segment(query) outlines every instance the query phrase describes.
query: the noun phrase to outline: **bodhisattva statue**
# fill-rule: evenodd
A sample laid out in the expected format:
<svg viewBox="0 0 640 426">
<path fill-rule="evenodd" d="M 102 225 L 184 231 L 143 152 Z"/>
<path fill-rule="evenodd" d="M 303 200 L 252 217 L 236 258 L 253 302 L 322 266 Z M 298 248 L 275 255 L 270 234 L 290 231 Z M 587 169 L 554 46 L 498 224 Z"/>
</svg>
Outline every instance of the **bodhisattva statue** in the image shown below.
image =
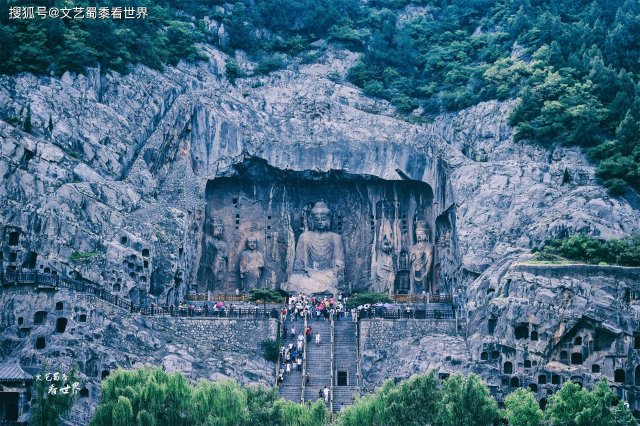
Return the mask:
<svg viewBox="0 0 640 426">
<path fill-rule="evenodd" d="M 242 251 L 239 257 L 239 268 L 241 284 L 241 287 L 244 291 L 253 289 L 260 288 L 260 280 L 264 267 L 264 257 L 262 253 L 257 250 L 258 246 L 258 239 L 253 236 L 249 236 L 246 241 L 246 249 Z"/>
<path fill-rule="evenodd" d="M 223 233 L 224 227 L 222 221 L 216 217 L 212 223 L 212 236 L 208 242 L 207 248 L 213 250 L 209 257 L 212 261 L 212 268 L 213 276 L 209 280 L 208 290 L 210 291 L 223 290 L 226 284 L 226 276 L 228 268 L 228 251 L 227 244 L 223 239 Z"/>
<path fill-rule="evenodd" d="M 414 290 L 415 294 L 430 290 L 428 286 L 431 268 L 434 257 L 434 246 L 428 240 L 428 227 L 424 221 L 417 221 L 415 229 L 416 244 L 412 246 L 410 255 L 411 269 L 414 286 Z"/>
<path fill-rule="evenodd" d="M 396 276 L 394 255 L 393 254 L 393 244 L 390 237 L 385 233 L 380 244 L 380 252 L 377 257 L 375 291 L 392 295 L 394 292 L 394 285 Z"/>
<path fill-rule="evenodd" d="M 299 237 L 296 248 L 293 270 L 288 282 L 283 285 L 284 290 L 308 294 L 325 292 L 339 294 L 338 288 L 344 277 L 345 257 L 342 239 L 339 234 L 329 231 L 331 211 L 323 201 L 316 203 L 311 211 L 311 229 L 304 232 Z"/>
</svg>

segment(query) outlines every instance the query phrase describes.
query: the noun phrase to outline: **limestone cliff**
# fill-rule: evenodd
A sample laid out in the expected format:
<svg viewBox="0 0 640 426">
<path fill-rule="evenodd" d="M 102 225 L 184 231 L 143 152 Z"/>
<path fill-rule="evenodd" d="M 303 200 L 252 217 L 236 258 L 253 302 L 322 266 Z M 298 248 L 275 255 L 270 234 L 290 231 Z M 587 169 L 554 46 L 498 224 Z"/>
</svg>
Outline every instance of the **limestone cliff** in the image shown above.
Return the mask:
<svg viewBox="0 0 640 426">
<path fill-rule="evenodd" d="M 561 278 L 545 278 L 543 271 L 524 272 L 513 266 L 547 238 L 581 231 L 607 238 L 638 233 L 640 213 L 634 200 L 612 197 L 595 182 L 594 169 L 577 149 L 559 148 L 549 150 L 513 140 L 507 118 L 513 103 L 489 102 L 421 124 L 400 119 L 386 102 L 367 98 L 356 87 L 327 78 L 333 72 L 344 74 L 357 55 L 330 49 L 316 64 L 295 63 L 268 76 L 239 79 L 234 86 L 224 76 L 225 55 L 210 47 L 202 46 L 210 61 L 156 71 L 137 66 L 127 75 L 89 70 L 86 75 L 65 74 L 60 79 L 23 74 L 15 77 L 0 76 L 0 225 L 4 228 L 3 265 L 50 271 L 92 281 L 137 303 L 144 299 L 161 304 L 179 297 L 195 279 L 202 249 L 208 181 L 235 173 L 234 166 L 255 157 L 280 170 L 303 172 L 345 171 L 350 174 L 393 181 L 411 179 L 427 183 L 433 191 L 436 227 L 447 228 L 449 239 L 442 243 L 451 260 L 444 272 L 455 288 L 465 292 L 469 319 L 467 344 L 444 345 L 457 361 L 451 367 L 482 372 L 487 378 L 504 368 L 497 364 L 511 358 L 526 377 L 536 377 L 525 360 L 544 366 L 556 360 L 556 344 L 585 321 L 592 331 L 604 327 L 628 345 L 636 327 L 632 308 L 619 308 L 625 287 L 615 279 L 587 279 L 569 269 Z M 14 297 L 4 296 L 3 348 L 0 358 L 26 358 L 17 345 L 9 344 L 9 313 L 18 318 Z M 406 354 L 414 360 L 436 356 L 419 340 L 409 339 L 393 350 L 397 357 Z M 371 378 L 373 384 L 390 375 L 394 360 L 370 352 L 369 357 L 381 360 Z M 516 343 L 515 328 L 526 323 L 528 335 L 537 330 L 539 340 L 530 348 Z M 213 366 L 193 366 L 196 376 L 210 376 Z M 20 130 L 30 108 L 32 135 Z M 113 358 L 116 346 L 101 346 L 102 358 Z M 85 363 L 92 357 L 84 351 L 69 356 Z M 491 358 L 496 350 L 496 366 L 473 363 Z M 220 373 L 240 378 L 233 368 L 219 367 Z M 429 362 L 407 369 L 407 374 L 435 364 Z M 588 314 L 585 308 L 598 299 L 597 312 Z M 9 241 L 9 234 L 18 232 L 18 241 Z M 637 282 L 632 276 L 624 281 L 630 286 Z M 33 353 L 35 365 L 43 353 Z M 493 333 L 484 330 L 492 320 Z M 413 346 L 410 351 L 402 350 L 402 344 Z M 564 300 L 560 311 L 555 301 Z M 564 181 L 565 169 L 572 179 Z"/>
</svg>

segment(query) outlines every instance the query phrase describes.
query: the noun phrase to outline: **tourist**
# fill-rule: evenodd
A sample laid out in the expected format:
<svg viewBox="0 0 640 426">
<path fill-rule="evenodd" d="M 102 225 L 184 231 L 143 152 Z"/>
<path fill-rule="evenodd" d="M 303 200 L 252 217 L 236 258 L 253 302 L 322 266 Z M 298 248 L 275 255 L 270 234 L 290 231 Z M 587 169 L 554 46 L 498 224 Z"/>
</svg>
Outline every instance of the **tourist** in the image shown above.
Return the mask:
<svg viewBox="0 0 640 426">
<path fill-rule="evenodd" d="M 316 336 L 315 340 L 317 347 L 320 343 L 321 337 L 319 330 L 316 334 Z"/>
<path fill-rule="evenodd" d="M 310 343 L 312 335 L 312 331 L 311 327 L 307 327 L 306 332 L 307 343 Z"/>
<path fill-rule="evenodd" d="M 304 344 L 303 340 L 298 340 L 297 345 L 298 350 L 300 353 L 303 349 Z"/>
<path fill-rule="evenodd" d="M 329 390 L 326 385 L 325 386 L 322 392 L 323 392 L 325 404 L 329 402 Z"/>
<path fill-rule="evenodd" d="M 295 337 L 296 333 L 295 326 L 292 326 L 291 329 L 291 333 L 292 337 L 296 338 Z"/>
<path fill-rule="evenodd" d="M 311 374 L 307 373 L 305 375 L 305 384 L 307 387 L 310 383 L 310 375 Z"/>
<path fill-rule="evenodd" d="M 291 374 L 291 362 L 287 362 L 286 366 L 286 370 L 287 376 L 290 376 Z"/>
<path fill-rule="evenodd" d="M 319 389 L 318 395 L 318 399 L 322 399 L 323 397 L 323 389 Z"/>
<path fill-rule="evenodd" d="M 298 357 L 296 361 L 297 366 L 297 370 L 300 371 L 302 371 L 302 358 Z"/>
</svg>

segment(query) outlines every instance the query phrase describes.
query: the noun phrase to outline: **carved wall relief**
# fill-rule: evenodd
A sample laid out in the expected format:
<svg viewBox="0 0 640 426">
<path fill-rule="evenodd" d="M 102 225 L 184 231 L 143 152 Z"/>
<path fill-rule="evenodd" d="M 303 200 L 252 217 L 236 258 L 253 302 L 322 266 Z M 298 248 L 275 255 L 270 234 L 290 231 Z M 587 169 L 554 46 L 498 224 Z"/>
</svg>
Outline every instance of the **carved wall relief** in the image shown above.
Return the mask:
<svg viewBox="0 0 640 426">
<path fill-rule="evenodd" d="M 224 268 L 219 267 L 217 273 L 212 265 L 225 265 L 214 254 L 222 251 L 221 246 L 227 247 L 226 265 L 239 265 L 248 235 L 254 235 L 264 264 L 256 285 L 277 288 L 290 281 L 296 270 L 296 251 L 297 247 L 309 248 L 309 236 L 316 233 L 313 210 L 322 201 L 324 212 L 322 237 L 336 242 L 337 235 L 343 245 L 344 259 L 337 282 L 339 292 L 365 291 L 375 288 L 385 292 L 408 293 L 411 289 L 409 256 L 414 245 L 414 227 L 418 218 L 425 218 L 433 229 L 433 192 L 426 183 L 413 181 L 387 181 L 369 176 L 352 175 L 342 171 L 323 173 L 307 171 L 298 172 L 276 169 L 259 160 L 252 159 L 234 166 L 230 176 L 209 181 L 206 194 L 205 229 L 211 229 L 213 221 L 220 221 L 223 227 L 222 238 L 214 238 L 211 230 L 204 237 L 198 268 L 198 291 L 233 291 L 237 288 L 244 288 L 240 275 L 240 267 L 227 268 L 223 286 L 219 281 Z M 433 241 L 433 235 L 428 235 L 428 240 Z"/>
</svg>

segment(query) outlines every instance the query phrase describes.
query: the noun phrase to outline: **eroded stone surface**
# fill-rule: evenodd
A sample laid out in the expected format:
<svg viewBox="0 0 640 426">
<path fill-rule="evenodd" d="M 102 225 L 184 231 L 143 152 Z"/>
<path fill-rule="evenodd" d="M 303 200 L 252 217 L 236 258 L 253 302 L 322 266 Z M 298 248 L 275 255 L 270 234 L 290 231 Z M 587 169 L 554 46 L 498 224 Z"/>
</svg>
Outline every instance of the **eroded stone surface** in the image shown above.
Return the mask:
<svg viewBox="0 0 640 426">
<path fill-rule="evenodd" d="M 66 74 L 60 79 L 29 76 L 0 77 L 0 223 L 4 228 L 2 247 L 4 267 L 29 267 L 88 279 L 125 298 L 160 302 L 181 300 L 188 284 L 196 283 L 207 215 L 207 182 L 233 173 L 234 167 L 247 158 L 260 158 L 276 169 L 310 173 L 336 171 L 394 181 L 408 178 L 421 181 L 433 188 L 434 233 L 443 237 L 435 241 L 442 275 L 456 288 L 466 289 L 469 327 L 465 350 L 459 339 L 430 336 L 400 338 L 394 345 L 408 368 L 391 374 L 391 363 L 366 360 L 393 359 L 388 353 L 372 353 L 363 358 L 363 371 L 372 387 L 384 377 L 403 376 L 435 366 L 467 371 L 471 362 L 493 384 L 509 392 L 515 374 L 519 385 L 538 379 L 539 371 L 564 377 L 580 376 L 587 383 L 599 374 L 614 379 L 615 370 L 624 369 L 626 384 L 633 384 L 635 353 L 631 342 L 637 327 L 634 303 L 625 304 L 626 288 L 634 289 L 637 280 L 625 270 L 615 280 L 602 273 L 597 279 L 572 268 L 553 278 L 541 269 L 524 271 L 513 266 L 547 238 L 578 232 L 608 238 L 638 233 L 637 200 L 612 197 L 595 182 L 594 169 L 577 149 L 546 149 L 513 141 L 507 119 L 513 103 L 486 102 L 454 114 L 445 114 L 426 124 L 411 124 L 396 118 L 387 102 L 365 98 L 357 88 L 325 78 L 332 70 L 343 74 L 358 56 L 330 49 L 320 63 L 295 65 L 271 76 L 242 79 L 234 87 L 223 77 L 225 55 L 205 46 L 210 62 L 168 68 L 162 73 L 137 66 L 126 76 L 89 70 L 87 76 Z M 259 358 L 226 356 L 202 367 L 200 358 L 176 343 L 167 344 L 164 333 L 141 330 L 135 321 L 107 326 L 116 319 L 102 318 L 77 341 L 66 333 L 53 340 L 83 347 L 68 357 L 85 361 L 84 352 L 101 340 L 110 365 L 132 366 L 153 363 L 190 370 L 201 377 L 229 376 L 262 379 Z M 14 325 L 2 328 L 2 359 L 23 359 L 36 364 L 46 358 L 20 341 Z M 26 294 L 7 301 L 2 314 L 18 317 L 22 302 L 47 307 L 50 301 Z M 588 349 L 598 332 L 615 336 L 606 350 Z M 578 366 L 559 358 L 563 349 L 572 355 L 580 345 L 583 363 Z M 30 104 L 34 135 L 19 130 Z M 528 332 L 538 331 L 538 342 L 515 337 L 526 323 Z M 442 359 L 441 352 L 447 350 L 464 360 L 459 365 Z M 505 362 L 512 362 L 512 374 L 502 374 Z M 562 349 L 579 336 L 585 343 Z M 594 364 L 600 364 L 601 373 L 586 374 Z M 127 353 L 137 353 L 141 360 L 125 359 Z M 572 179 L 563 183 L 565 169 Z"/>
</svg>

